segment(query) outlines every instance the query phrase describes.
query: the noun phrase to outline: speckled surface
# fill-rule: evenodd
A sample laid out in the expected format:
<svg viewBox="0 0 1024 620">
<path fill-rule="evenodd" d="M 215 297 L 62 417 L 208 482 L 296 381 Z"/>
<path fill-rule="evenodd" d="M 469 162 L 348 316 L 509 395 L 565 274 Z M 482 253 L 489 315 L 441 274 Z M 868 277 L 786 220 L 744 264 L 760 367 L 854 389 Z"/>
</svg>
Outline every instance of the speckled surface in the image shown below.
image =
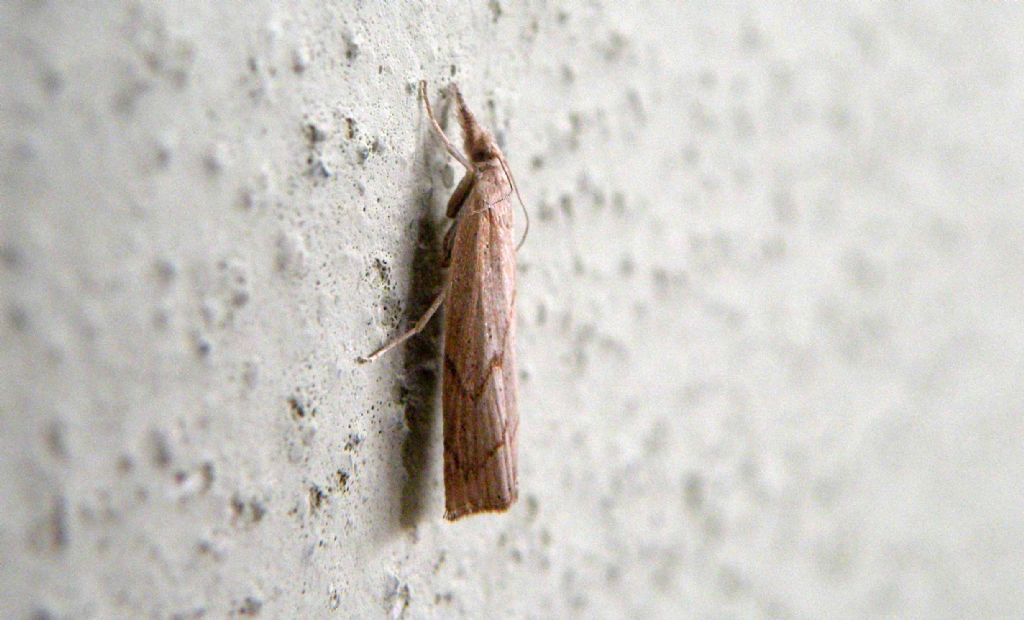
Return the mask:
<svg viewBox="0 0 1024 620">
<path fill-rule="evenodd" d="M 341 3 L 247 2 L 0 2 L 0 616 L 6 618 L 447 617 L 827 617 L 976 618 L 1022 616 L 1024 375 L 1024 7 L 1015 3 L 867 3 L 836 10 L 815 2 L 777 7 L 598 2 Z M 501 138 L 534 219 L 520 257 L 521 501 L 509 514 L 442 522 L 436 328 L 372 367 L 354 362 L 400 328 L 437 287 L 438 236 L 454 169 L 429 137 L 413 85 L 422 77 L 439 87 L 456 78 L 479 116 Z"/>
</svg>

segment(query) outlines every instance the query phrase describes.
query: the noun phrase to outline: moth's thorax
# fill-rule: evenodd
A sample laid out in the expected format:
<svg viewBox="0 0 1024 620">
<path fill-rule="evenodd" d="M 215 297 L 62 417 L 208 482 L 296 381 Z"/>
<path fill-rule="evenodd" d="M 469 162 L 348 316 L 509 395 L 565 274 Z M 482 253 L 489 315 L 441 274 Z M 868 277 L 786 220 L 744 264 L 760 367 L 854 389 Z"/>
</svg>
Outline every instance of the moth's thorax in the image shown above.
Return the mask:
<svg viewBox="0 0 1024 620">
<path fill-rule="evenodd" d="M 488 206 L 495 206 L 499 203 L 505 202 L 510 197 L 513 190 L 509 177 L 500 159 L 496 158 L 485 161 L 473 163 L 476 182 L 476 193 Z"/>
</svg>

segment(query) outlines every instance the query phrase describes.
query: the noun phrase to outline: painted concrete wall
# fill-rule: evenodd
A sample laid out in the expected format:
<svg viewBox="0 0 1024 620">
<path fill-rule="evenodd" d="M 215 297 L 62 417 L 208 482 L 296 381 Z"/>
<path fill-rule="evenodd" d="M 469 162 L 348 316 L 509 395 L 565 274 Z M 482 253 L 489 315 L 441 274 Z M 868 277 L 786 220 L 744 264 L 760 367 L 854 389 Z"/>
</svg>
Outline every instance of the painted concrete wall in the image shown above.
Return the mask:
<svg viewBox="0 0 1024 620">
<path fill-rule="evenodd" d="M 532 2 L 52 2 L 0 2 L 0 506 L 0 616 L 7 618 L 219 617 L 825 617 L 980 618 L 1024 615 L 1020 581 L 1023 553 L 1024 208 L 1024 7 L 1016 3 L 786 4 Z M 520 254 L 521 500 L 509 514 L 442 522 L 437 328 L 372 367 L 353 361 L 408 323 L 438 285 L 438 237 L 456 169 L 431 140 L 413 87 L 424 77 L 441 108 L 440 86 L 454 79 L 504 145 L 532 215 L 533 230 Z"/>
</svg>

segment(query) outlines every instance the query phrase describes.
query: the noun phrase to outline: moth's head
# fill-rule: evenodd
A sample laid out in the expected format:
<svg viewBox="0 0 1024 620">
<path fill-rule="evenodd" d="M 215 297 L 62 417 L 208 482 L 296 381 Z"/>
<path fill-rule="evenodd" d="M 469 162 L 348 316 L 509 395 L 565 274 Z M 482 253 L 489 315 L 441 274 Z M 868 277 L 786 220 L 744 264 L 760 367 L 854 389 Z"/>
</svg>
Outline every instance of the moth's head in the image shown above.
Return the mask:
<svg viewBox="0 0 1024 620">
<path fill-rule="evenodd" d="M 474 163 L 484 163 L 493 161 L 501 157 L 501 152 L 490 132 L 480 126 L 478 135 L 471 135 L 467 133 L 465 139 L 465 148 L 470 160 Z"/>
<path fill-rule="evenodd" d="M 464 136 L 464 149 L 470 160 L 475 163 L 483 163 L 495 160 L 501 157 L 501 151 L 491 133 L 477 121 L 474 115 L 468 108 L 461 94 L 456 85 L 452 84 L 451 89 L 455 99 L 458 119 Z"/>
</svg>

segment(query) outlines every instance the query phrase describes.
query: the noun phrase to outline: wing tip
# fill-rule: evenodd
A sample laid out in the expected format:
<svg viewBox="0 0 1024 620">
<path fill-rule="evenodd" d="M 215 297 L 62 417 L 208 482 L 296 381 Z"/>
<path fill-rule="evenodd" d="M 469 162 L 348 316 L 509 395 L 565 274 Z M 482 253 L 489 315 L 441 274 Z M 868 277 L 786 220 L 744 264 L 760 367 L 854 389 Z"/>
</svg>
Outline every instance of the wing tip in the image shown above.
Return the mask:
<svg viewBox="0 0 1024 620">
<path fill-rule="evenodd" d="M 514 494 L 506 500 L 498 499 L 476 503 L 467 503 L 452 507 L 447 507 L 444 516 L 445 520 L 453 522 L 472 515 L 490 513 L 500 513 L 507 512 L 512 505 L 516 503 L 518 495 Z"/>
</svg>

